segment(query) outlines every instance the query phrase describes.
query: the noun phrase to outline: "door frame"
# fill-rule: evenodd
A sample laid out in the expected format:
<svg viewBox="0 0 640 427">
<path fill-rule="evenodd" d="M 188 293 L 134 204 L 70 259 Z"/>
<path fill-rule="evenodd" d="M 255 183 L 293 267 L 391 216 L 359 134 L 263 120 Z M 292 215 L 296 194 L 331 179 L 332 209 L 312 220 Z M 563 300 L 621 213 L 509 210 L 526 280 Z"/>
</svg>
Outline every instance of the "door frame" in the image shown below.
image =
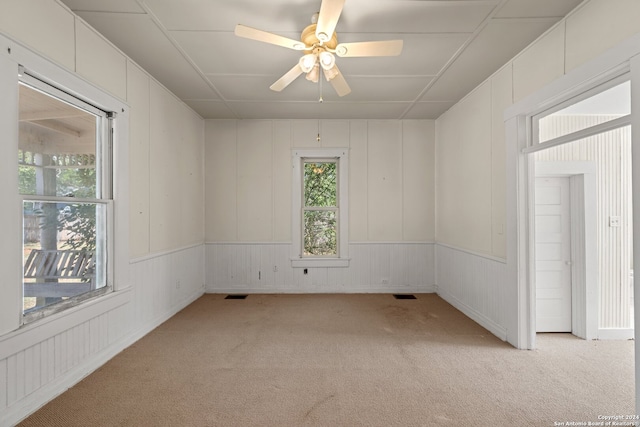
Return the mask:
<svg viewBox="0 0 640 427">
<path fill-rule="evenodd" d="M 625 72 L 629 72 L 631 80 L 632 170 L 632 184 L 634 188 L 640 188 L 640 103 L 640 33 L 637 33 L 595 58 L 576 68 L 505 110 L 504 116 L 506 137 L 506 194 L 507 252 L 506 280 L 514 285 L 505 296 L 507 304 L 508 338 L 512 344 L 521 349 L 535 349 L 535 340 L 530 303 L 532 296 L 532 284 L 529 274 L 529 255 L 530 249 L 528 208 L 529 178 L 533 172 L 532 157 L 524 152 L 530 144 L 531 130 L 531 116 L 592 88 L 599 84 Z M 634 320 L 635 350 L 635 391 L 636 411 L 640 411 L 640 315 L 636 315 Z M 640 197 L 633 197 L 633 265 L 640 265 Z M 634 286 L 634 313 L 640 313 L 640 286 Z"/>
<path fill-rule="evenodd" d="M 597 57 L 576 68 L 505 110 L 504 116 L 506 137 L 506 183 L 507 263 L 506 268 L 507 280 L 514 285 L 507 296 L 509 307 L 508 317 L 511 328 L 508 332 L 509 341 L 519 349 L 535 349 L 535 314 L 532 310 L 531 300 L 535 298 L 534 285 L 531 275 L 531 255 L 534 249 L 529 230 L 533 227 L 529 206 L 531 198 L 531 180 L 534 175 L 534 160 L 530 153 L 541 148 L 532 145 L 532 117 L 554 106 L 580 95 L 624 74 L 629 74 L 631 81 L 632 101 L 632 152 L 633 186 L 640 189 L 640 120 L 640 69 L 640 32 Z M 633 200 L 634 265 L 640 265 L 640 197 Z M 636 313 L 640 313 L 640 287 L 635 287 L 634 301 Z M 635 317 L 635 332 L 640 331 L 640 316 Z M 638 386 L 640 391 L 640 356 L 637 361 Z M 636 355 L 640 355 L 640 340 L 636 339 L 637 350 Z"/>
<path fill-rule="evenodd" d="M 598 278 L 599 274 L 597 244 L 597 174 L 597 167 L 595 162 L 585 161 L 534 161 L 534 180 L 530 184 L 531 191 L 529 202 L 530 211 L 528 216 L 535 218 L 535 179 L 546 177 L 568 177 L 570 188 L 570 215 L 571 227 L 570 231 L 571 257 L 571 297 L 572 319 L 572 334 L 584 339 L 596 339 L 598 330 L 599 306 Z M 536 313 L 536 300 L 535 295 L 537 284 L 535 273 L 535 268 L 531 268 L 534 286 L 534 296 L 532 300 L 532 312 Z M 534 241 L 532 257 L 535 263 L 535 220 L 529 232 L 529 238 Z M 536 330 L 536 320 L 534 315 L 532 328 Z"/>
</svg>

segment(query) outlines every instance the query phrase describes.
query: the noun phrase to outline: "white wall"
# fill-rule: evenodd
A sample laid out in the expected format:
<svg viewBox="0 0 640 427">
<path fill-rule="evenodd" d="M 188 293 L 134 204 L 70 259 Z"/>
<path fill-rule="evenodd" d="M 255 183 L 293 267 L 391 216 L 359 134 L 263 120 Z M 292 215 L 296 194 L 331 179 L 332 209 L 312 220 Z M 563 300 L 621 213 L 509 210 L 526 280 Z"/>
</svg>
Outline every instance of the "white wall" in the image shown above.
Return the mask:
<svg viewBox="0 0 640 427">
<path fill-rule="evenodd" d="M 124 254 L 124 263 L 116 263 L 114 293 L 19 328 L 21 276 L 20 269 L 20 227 L 9 227 L 16 230 L 0 247 L 3 262 L 0 266 L 1 287 L 0 344 L 0 426 L 13 425 L 85 376 L 203 293 L 204 289 L 204 121 L 101 36 L 59 2 L 52 0 L 25 0 L 21 1 L 0 1 L 0 39 L 4 41 L 0 68 L 0 86 L 17 86 L 17 60 L 29 68 L 52 70 L 71 86 L 103 91 L 120 102 L 130 123 L 117 123 L 129 137 L 116 140 L 115 191 L 117 247 L 124 248 L 116 253 L 116 260 Z M 17 166 L 11 159 L 0 169 L 0 197 L 6 202 L 16 201 L 15 208 L 6 208 L 2 218 L 18 223 L 21 215 L 17 185 Z M 3 134 L 13 135 L 11 120 L 17 120 L 17 97 L 14 103 L 9 89 L 1 102 Z M 15 159 L 16 148 L 9 142 L 0 146 L 0 158 Z"/>
<path fill-rule="evenodd" d="M 492 148 L 491 83 L 484 83 L 465 99 L 442 116 L 437 123 L 437 159 L 436 163 L 437 179 L 437 215 L 438 219 L 436 237 L 439 242 L 481 253 L 492 254 L 492 187 Z M 459 121 L 460 116 L 466 118 L 463 126 Z"/>
<path fill-rule="evenodd" d="M 207 291 L 212 292 L 378 292 L 389 291 L 432 292 L 435 278 L 433 264 L 434 216 L 434 121 L 360 120 L 208 120 L 206 124 L 206 185 Z M 349 268 L 310 268 L 308 276 L 291 267 L 292 148 L 349 147 L 349 255 L 352 259 Z"/>
<path fill-rule="evenodd" d="M 290 244 L 262 243 L 208 243 L 206 251 L 206 291 L 213 293 L 427 293 L 434 292 L 434 245 L 430 243 L 419 243 L 365 243 L 349 245 L 350 266 L 346 268 L 308 268 L 308 274 L 304 274 L 302 268 L 292 268 Z"/>
<path fill-rule="evenodd" d="M 506 189 L 504 155 L 505 149 L 503 111 L 509 106 L 640 31 L 640 21 L 634 18 L 640 14 L 640 3 L 636 0 L 588 0 L 580 6 L 439 118 L 436 122 L 436 204 L 437 208 L 436 237 L 438 242 L 459 252 L 459 268 L 472 269 L 471 265 L 463 261 L 470 252 L 491 265 L 507 258 L 506 245 L 507 233 L 514 234 L 516 229 L 505 229 Z M 479 313 L 486 319 L 500 319 L 511 343 L 517 346 L 518 322 L 516 313 L 517 301 L 516 284 L 504 282 L 500 294 L 509 296 L 506 304 L 498 306 L 483 306 L 467 292 L 463 294 L 461 302 L 467 314 Z M 481 294 L 490 293 L 491 282 L 478 282 L 467 279 L 461 284 L 439 274 L 437 286 L 442 295 L 451 294 L 450 290 L 460 286 Z M 478 179 L 471 183 L 465 174 L 453 176 L 449 170 L 465 170 L 470 167 Z M 472 165 L 470 153 L 477 153 L 480 145 L 483 151 Z M 442 262 L 437 257 L 436 268 L 440 269 Z M 458 195 L 461 200 L 454 201 L 451 195 Z"/>
</svg>

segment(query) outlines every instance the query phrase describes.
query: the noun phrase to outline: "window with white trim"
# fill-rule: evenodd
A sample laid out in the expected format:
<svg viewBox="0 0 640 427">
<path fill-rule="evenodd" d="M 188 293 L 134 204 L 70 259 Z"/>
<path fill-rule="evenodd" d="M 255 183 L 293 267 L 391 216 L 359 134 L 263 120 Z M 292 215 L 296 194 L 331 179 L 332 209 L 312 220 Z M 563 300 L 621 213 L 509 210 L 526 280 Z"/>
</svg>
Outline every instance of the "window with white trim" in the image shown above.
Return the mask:
<svg viewBox="0 0 640 427">
<path fill-rule="evenodd" d="M 533 144 L 557 145 L 629 125 L 631 118 L 631 84 L 628 74 L 623 74 L 591 89 L 575 97 L 558 104 L 532 117 Z"/>
<path fill-rule="evenodd" d="M 318 149 L 316 150 L 293 150 L 293 243 L 292 266 L 297 267 L 348 267 L 348 206 L 347 201 L 348 149 Z"/>
<path fill-rule="evenodd" d="M 301 257 L 339 257 L 338 244 L 339 217 L 338 188 L 339 179 L 338 172 L 339 159 L 322 159 L 302 158 L 302 165 L 303 172 L 302 234 L 303 240 Z"/>
<path fill-rule="evenodd" d="M 23 72 L 19 82 L 18 183 L 22 201 L 23 221 L 22 251 L 23 255 L 23 318 L 27 322 L 72 306 L 90 297 L 105 293 L 109 288 L 107 279 L 108 251 L 112 200 L 111 139 L 112 115 Z"/>
</svg>

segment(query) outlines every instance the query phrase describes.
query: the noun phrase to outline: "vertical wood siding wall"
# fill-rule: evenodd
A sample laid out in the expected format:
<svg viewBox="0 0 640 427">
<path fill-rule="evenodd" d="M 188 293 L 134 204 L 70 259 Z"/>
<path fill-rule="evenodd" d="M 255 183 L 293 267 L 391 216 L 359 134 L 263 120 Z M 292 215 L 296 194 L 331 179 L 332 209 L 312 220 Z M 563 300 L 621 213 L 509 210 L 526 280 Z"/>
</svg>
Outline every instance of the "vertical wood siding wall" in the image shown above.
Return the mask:
<svg viewBox="0 0 640 427">
<path fill-rule="evenodd" d="M 633 18 L 640 13 L 640 3 L 636 0 L 587 0 L 478 87 L 436 120 L 437 138 L 436 152 L 438 175 L 436 190 L 438 194 L 436 241 L 497 257 L 506 257 L 506 247 L 516 230 L 501 228 L 507 215 L 507 206 L 502 198 L 511 184 L 505 180 L 505 172 L 508 168 L 504 162 L 505 144 L 505 134 L 504 113 L 505 109 L 580 66 L 602 54 L 640 31 L 640 21 Z M 487 182 L 483 185 L 474 184 L 471 194 L 461 181 L 443 181 L 440 171 L 456 170 L 466 168 L 466 164 L 461 165 L 460 156 L 446 156 L 453 146 L 462 154 L 474 151 L 479 143 L 485 144 L 495 157 L 491 162 L 485 161 L 474 166 L 478 170 L 478 176 L 491 176 L 491 185 Z M 503 308 L 504 327 L 509 331 L 509 341 L 516 346 L 519 328 L 517 316 L 518 295 L 515 291 L 510 294 Z M 450 203 L 452 210 L 463 205 L 460 215 L 454 216 L 442 211 L 440 196 L 454 194 L 463 200 Z M 480 219 L 473 201 L 495 199 L 490 215 L 486 214 L 486 205 L 480 204 L 483 215 Z M 476 225 L 466 235 L 456 226 L 461 223 Z M 491 242 L 476 238 L 492 228 Z M 478 119 L 478 112 L 482 113 L 490 108 L 492 115 Z M 440 273 L 440 258 L 437 262 L 438 280 L 443 277 Z M 486 90 L 485 85 L 490 85 L 491 91 Z M 465 128 L 464 132 L 455 128 Z"/>
<path fill-rule="evenodd" d="M 99 300 L 71 311 L 55 321 L 26 328 L 23 332 L 0 340 L 0 426 L 14 425 L 23 417 L 68 388 L 159 325 L 198 297 L 203 293 L 204 246 L 199 245 L 131 262 L 131 289 L 106 297 L 109 301 Z"/>
<path fill-rule="evenodd" d="M 632 270 L 632 247 L 633 243 L 632 226 L 631 153 L 631 127 L 625 127 L 535 153 L 535 161 L 590 161 L 596 163 L 597 171 L 597 243 L 599 267 L 598 277 L 600 306 L 599 319 L 599 327 L 605 329 L 632 328 L 633 285 L 631 276 Z M 560 116 L 549 119 L 548 127 L 543 131 L 551 138 L 577 126 L 584 127 L 602 122 L 602 116 Z M 611 216 L 620 216 L 620 227 L 610 227 L 609 221 Z"/>
<path fill-rule="evenodd" d="M 506 296 L 508 292 L 507 271 L 505 262 L 439 244 L 436 248 L 437 270 L 436 276 L 437 292 L 441 297 L 501 339 L 506 340 L 507 336 L 505 313 Z"/>
<path fill-rule="evenodd" d="M 124 221 L 118 216 L 116 227 L 117 242 L 130 241 L 129 259 L 115 273 L 117 291 L 18 329 L 16 320 L 0 315 L 1 320 L 9 319 L 16 322 L 0 339 L 0 426 L 11 426 L 71 386 L 170 317 L 204 292 L 204 120 L 141 69 L 103 37 L 56 0 L 39 0 L 20 2 L 0 2 L 0 33 L 23 44 L 34 52 L 34 63 L 52 62 L 115 97 L 126 102 L 130 119 L 128 124 L 129 138 L 116 141 L 118 150 L 128 151 L 130 168 L 126 187 L 128 192 L 120 193 L 114 203 L 121 207 L 130 206 L 129 227 L 124 227 L 130 234 L 118 232 Z M 19 280 L 4 280 L 0 294 L 0 303 L 11 300 L 10 286 L 19 286 Z M 0 276 L 7 278 L 20 269 L 17 264 L 0 263 Z M 0 188 L 4 200 L 13 200 L 17 185 L 6 186 Z"/>
<path fill-rule="evenodd" d="M 307 268 L 308 274 L 304 275 L 304 268 L 291 268 L 291 244 L 244 244 L 207 244 L 206 292 L 215 293 L 251 292 L 272 293 L 381 293 L 385 292 L 400 293 L 404 292 L 419 293 L 434 292 L 435 277 L 434 270 L 434 245 L 429 243 L 371 243 L 353 244 L 349 245 L 350 266 L 346 268 Z"/>
<path fill-rule="evenodd" d="M 435 281 L 433 247 L 435 219 L 434 178 L 434 121 L 426 120 L 208 120 L 206 124 L 206 186 L 207 292 L 432 292 Z M 308 274 L 291 267 L 292 247 L 292 149 L 343 147 L 349 149 L 349 226 L 348 239 L 350 264 L 349 268 L 307 268 Z"/>
<path fill-rule="evenodd" d="M 292 149 L 349 148 L 349 207 L 349 236 L 344 236 L 351 242 L 432 242 L 434 238 L 434 145 L 435 133 L 433 120 L 207 120 L 205 134 L 205 156 L 206 242 L 211 243 L 246 243 L 250 242 L 269 243 L 291 242 L 292 236 Z"/>
</svg>

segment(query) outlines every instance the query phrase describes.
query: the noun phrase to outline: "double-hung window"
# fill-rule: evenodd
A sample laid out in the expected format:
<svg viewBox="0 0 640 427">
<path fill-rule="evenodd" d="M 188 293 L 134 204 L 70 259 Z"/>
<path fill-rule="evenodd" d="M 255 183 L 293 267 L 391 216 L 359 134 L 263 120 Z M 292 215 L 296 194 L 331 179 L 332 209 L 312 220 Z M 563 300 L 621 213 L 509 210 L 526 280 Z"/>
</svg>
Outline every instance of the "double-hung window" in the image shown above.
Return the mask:
<svg viewBox="0 0 640 427">
<path fill-rule="evenodd" d="M 303 238 L 302 257 L 339 257 L 338 243 L 339 217 L 339 208 L 338 189 L 339 175 L 338 171 L 339 159 L 302 159 L 303 179 L 302 234 Z"/>
<path fill-rule="evenodd" d="M 112 207 L 111 134 L 111 115 L 73 96 L 24 73 L 19 82 L 18 183 L 22 201 L 23 221 L 23 315 L 26 322 L 60 310 L 108 290 L 108 277 L 110 220 Z"/>
<path fill-rule="evenodd" d="M 348 222 L 347 205 L 348 149 L 318 149 L 316 150 L 294 150 L 293 155 L 294 184 L 293 195 L 293 250 L 292 263 L 294 267 L 348 267 Z"/>
</svg>

